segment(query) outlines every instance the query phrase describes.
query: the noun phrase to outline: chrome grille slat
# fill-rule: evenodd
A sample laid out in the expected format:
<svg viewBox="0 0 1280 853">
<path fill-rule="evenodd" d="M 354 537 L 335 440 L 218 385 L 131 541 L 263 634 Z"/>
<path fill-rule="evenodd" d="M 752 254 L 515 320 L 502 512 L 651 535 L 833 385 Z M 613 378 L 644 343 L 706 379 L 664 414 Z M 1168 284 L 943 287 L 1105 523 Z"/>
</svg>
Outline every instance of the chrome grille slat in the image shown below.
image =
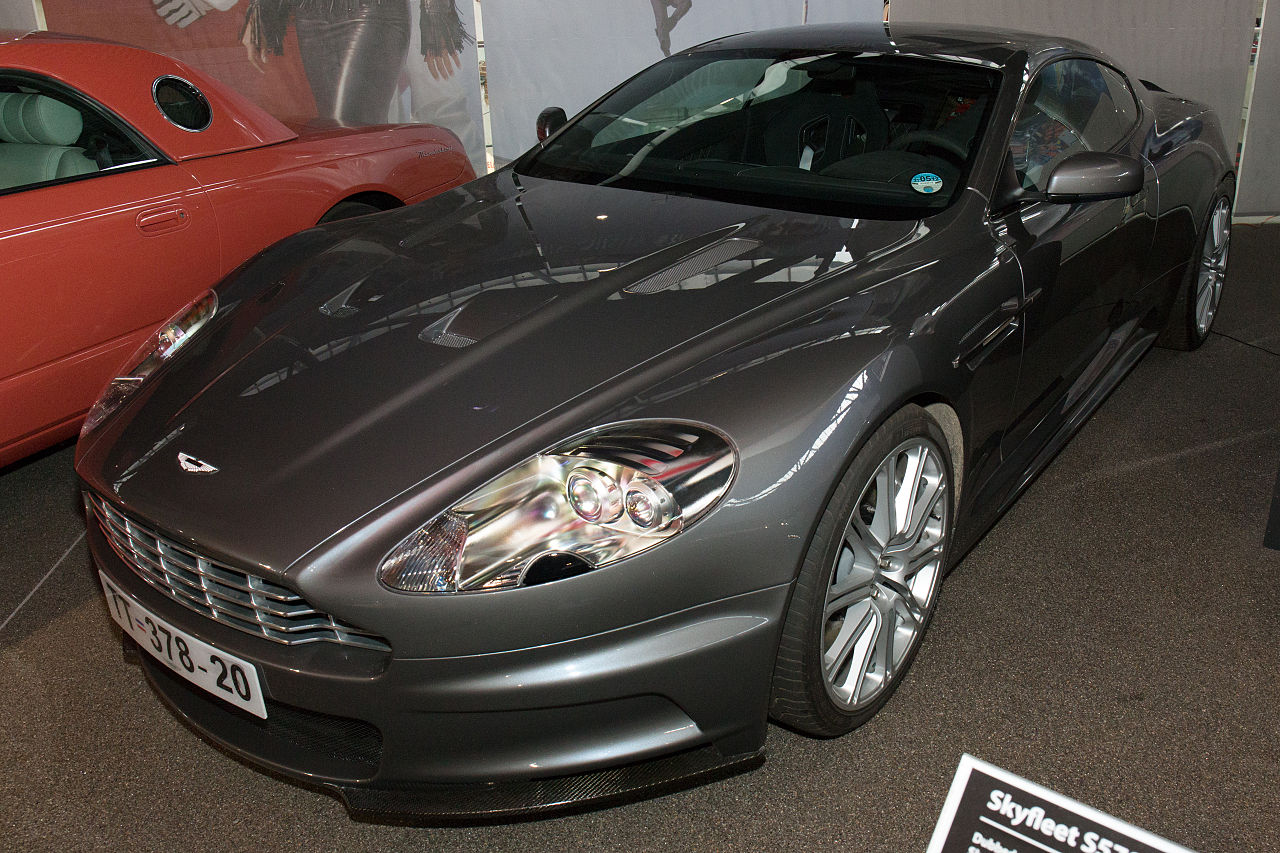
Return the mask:
<svg viewBox="0 0 1280 853">
<path fill-rule="evenodd" d="M 165 537 L 141 523 L 119 512 L 96 495 L 88 494 L 88 502 L 99 525 L 113 551 L 146 583 L 176 602 L 200 614 L 237 629 L 284 644 L 323 642 L 387 651 L 391 649 L 384 639 L 346 624 L 312 607 L 300 594 L 260 577 L 216 562 Z"/>
</svg>

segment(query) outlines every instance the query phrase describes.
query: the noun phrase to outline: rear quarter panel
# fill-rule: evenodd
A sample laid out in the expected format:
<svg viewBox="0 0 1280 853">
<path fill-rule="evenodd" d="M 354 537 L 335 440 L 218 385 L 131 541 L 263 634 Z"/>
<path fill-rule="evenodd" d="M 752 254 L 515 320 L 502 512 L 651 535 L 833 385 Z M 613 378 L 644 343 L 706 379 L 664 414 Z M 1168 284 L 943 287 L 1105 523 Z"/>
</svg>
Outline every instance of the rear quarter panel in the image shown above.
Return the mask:
<svg viewBox="0 0 1280 853">
<path fill-rule="evenodd" d="M 470 180 L 474 174 L 460 144 L 448 131 L 429 126 L 406 126 L 306 135 L 292 142 L 184 163 L 207 192 L 218 220 L 223 275 L 267 245 L 315 224 L 337 203 L 362 193 L 378 193 L 410 204 Z"/>
<path fill-rule="evenodd" d="M 1234 159 L 1227 150 L 1218 117 L 1208 106 L 1163 92 L 1145 91 L 1144 102 L 1155 116 L 1143 145 L 1143 152 L 1157 172 L 1160 191 L 1160 211 L 1152 258 L 1152 278 L 1180 282 L 1185 265 L 1195 251 L 1198 231 L 1208 214 L 1208 207 L 1219 184 L 1234 171 Z"/>
</svg>

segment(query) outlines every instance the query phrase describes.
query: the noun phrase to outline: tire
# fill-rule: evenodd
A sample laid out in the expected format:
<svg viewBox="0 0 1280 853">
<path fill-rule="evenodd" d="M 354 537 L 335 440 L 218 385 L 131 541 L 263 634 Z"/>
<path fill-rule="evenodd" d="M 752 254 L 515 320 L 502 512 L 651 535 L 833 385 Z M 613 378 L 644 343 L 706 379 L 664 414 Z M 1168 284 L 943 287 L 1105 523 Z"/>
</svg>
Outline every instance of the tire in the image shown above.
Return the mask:
<svg viewBox="0 0 1280 853">
<path fill-rule="evenodd" d="M 1168 348 L 1188 351 L 1196 349 L 1208 338 L 1220 301 L 1226 277 L 1229 254 L 1233 197 L 1231 184 L 1225 181 L 1215 194 L 1197 238 L 1196 253 L 1191 259 L 1170 312 L 1169 320 L 1156 343 Z"/>
<path fill-rule="evenodd" d="M 384 209 L 367 203 L 347 200 L 338 203 L 321 217 L 318 224 L 323 224 L 379 212 Z"/>
<path fill-rule="evenodd" d="M 867 721 L 887 702 L 909 668 L 935 610 L 951 537 L 954 469 L 943 430 L 923 409 L 909 405 L 893 415 L 869 438 L 842 475 L 822 515 L 807 550 L 785 618 L 772 683 L 770 714 L 776 721 L 806 734 L 822 737 L 841 736 Z M 884 535 L 895 528 L 893 504 L 909 500 L 907 534 Z M 901 489 L 908 476 L 917 488 Z M 893 492 L 900 499 L 891 503 L 885 498 Z M 894 488 L 884 488 L 892 476 Z"/>
</svg>

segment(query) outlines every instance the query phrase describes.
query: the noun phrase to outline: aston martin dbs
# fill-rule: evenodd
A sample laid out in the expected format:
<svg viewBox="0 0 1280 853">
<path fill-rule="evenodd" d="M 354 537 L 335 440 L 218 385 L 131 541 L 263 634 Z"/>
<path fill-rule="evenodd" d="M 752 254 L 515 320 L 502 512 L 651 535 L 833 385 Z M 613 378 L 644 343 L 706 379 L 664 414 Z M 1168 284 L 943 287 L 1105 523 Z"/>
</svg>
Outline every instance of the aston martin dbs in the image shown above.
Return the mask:
<svg viewBox="0 0 1280 853">
<path fill-rule="evenodd" d="M 1214 112 L 1129 76 L 1104 55 L 1070 40 L 979 30 L 848 25 L 777 30 L 724 38 L 660 61 L 570 120 L 544 112 L 542 143 L 505 169 L 413 207 L 310 230 L 270 248 L 173 318 L 104 391 L 77 450 L 91 543 L 108 604 L 156 691 L 200 732 L 252 762 L 338 792 L 351 810 L 430 820 L 512 815 L 647 794 L 759 763 L 769 719 L 821 738 L 849 733 L 888 701 L 920 648 L 945 576 L 1155 341 L 1192 349 L 1207 336 L 1226 276 L 1234 176 Z"/>
</svg>

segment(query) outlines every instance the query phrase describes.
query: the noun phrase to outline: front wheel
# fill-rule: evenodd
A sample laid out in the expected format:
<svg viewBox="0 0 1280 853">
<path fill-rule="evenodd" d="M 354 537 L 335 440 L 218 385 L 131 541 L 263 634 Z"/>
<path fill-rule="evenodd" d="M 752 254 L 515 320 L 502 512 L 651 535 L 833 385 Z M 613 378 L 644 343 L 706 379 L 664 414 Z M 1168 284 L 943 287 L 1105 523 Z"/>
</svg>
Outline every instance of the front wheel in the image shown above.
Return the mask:
<svg viewBox="0 0 1280 853">
<path fill-rule="evenodd" d="M 772 685 L 771 714 L 776 720 L 807 734 L 829 737 L 843 734 L 862 724 L 885 704 L 911 664 L 936 606 L 952 522 L 952 464 L 941 428 L 924 410 L 910 405 L 895 414 L 873 434 L 845 471 L 828 504 L 810 543 L 786 617 Z"/>
</svg>

